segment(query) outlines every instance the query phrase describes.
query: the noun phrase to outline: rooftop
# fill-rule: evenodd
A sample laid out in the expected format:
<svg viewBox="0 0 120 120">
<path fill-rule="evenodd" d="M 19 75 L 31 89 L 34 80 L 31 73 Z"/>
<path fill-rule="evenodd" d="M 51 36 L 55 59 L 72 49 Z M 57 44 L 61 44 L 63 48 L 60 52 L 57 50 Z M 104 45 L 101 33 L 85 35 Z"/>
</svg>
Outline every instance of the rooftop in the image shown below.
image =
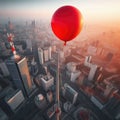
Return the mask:
<svg viewBox="0 0 120 120">
<path fill-rule="evenodd" d="M 46 75 L 41 78 L 44 79 L 46 81 L 51 80 L 49 79 L 53 79 L 52 75 Z"/>
</svg>

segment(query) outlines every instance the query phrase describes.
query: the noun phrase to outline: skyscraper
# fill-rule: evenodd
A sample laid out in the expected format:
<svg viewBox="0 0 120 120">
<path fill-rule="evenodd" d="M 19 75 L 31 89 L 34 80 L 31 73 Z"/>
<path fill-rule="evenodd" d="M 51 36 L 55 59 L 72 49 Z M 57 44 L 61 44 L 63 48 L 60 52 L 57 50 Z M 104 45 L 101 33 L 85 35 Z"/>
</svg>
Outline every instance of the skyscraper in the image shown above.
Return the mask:
<svg viewBox="0 0 120 120">
<path fill-rule="evenodd" d="M 32 83 L 29 72 L 28 68 L 27 63 L 26 57 L 22 58 L 20 56 L 17 60 L 17 56 L 16 58 L 12 58 L 8 60 L 6 60 L 6 64 L 10 73 L 11 76 L 14 84 L 15 84 L 16 88 L 17 88 L 21 89 L 25 97 L 28 97 L 30 94 L 32 90 Z"/>
<path fill-rule="evenodd" d="M 10 20 L 10 18 L 8 22 L 8 26 L 7 30 L 10 32 L 14 31 L 13 30 L 13 25 Z"/>
<path fill-rule="evenodd" d="M 52 49 L 51 46 L 48 47 L 49 51 L 49 55 L 48 53 L 49 59 L 50 61 L 51 59 L 51 53 Z"/>
<path fill-rule="evenodd" d="M 39 60 L 40 64 L 43 64 L 48 61 L 51 60 L 51 46 L 43 48 L 38 48 L 38 52 Z"/>
<path fill-rule="evenodd" d="M 99 67 L 97 65 L 91 64 L 90 71 L 88 77 L 89 82 L 90 81 L 94 81 L 94 77 L 97 69 Z"/>
<path fill-rule="evenodd" d="M 43 53 L 44 59 L 45 62 L 49 61 L 49 49 L 45 47 L 43 50 L 44 55 Z"/>
<path fill-rule="evenodd" d="M 33 76 L 37 75 L 38 71 L 38 66 L 36 62 L 35 62 L 33 58 L 33 61 L 31 63 L 31 73 Z"/>
<path fill-rule="evenodd" d="M 46 75 L 42 77 L 41 80 L 42 87 L 43 87 L 45 91 L 46 89 L 46 91 L 50 89 L 50 88 L 54 83 L 54 77 L 50 75 Z"/>
<path fill-rule="evenodd" d="M 84 64 L 85 66 L 90 67 L 91 63 L 91 61 L 92 57 L 90 56 L 86 56 L 85 59 Z"/>
<path fill-rule="evenodd" d="M 31 51 L 32 51 L 32 41 L 29 39 L 26 40 L 27 48 L 28 49 Z"/>
<path fill-rule="evenodd" d="M 23 94 L 21 90 L 17 90 L 15 91 L 11 94 L 10 94 L 5 97 L 5 101 L 11 109 L 12 111 L 16 111 L 19 107 L 20 109 L 20 106 L 24 101 L 25 100 Z"/>
<path fill-rule="evenodd" d="M 64 97 L 73 104 L 76 102 L 78 94 L 77 91 L 75 91 L 72 87 L 67 84 L 64 84 L 65 90 Z"/>
<path fill-rule="evenodd" d="M 43 64 L 44 63 L 43 56 L 43 50 L 40 48 L 38 48 L 38 55 L 40 64 Z"/>
</svg>

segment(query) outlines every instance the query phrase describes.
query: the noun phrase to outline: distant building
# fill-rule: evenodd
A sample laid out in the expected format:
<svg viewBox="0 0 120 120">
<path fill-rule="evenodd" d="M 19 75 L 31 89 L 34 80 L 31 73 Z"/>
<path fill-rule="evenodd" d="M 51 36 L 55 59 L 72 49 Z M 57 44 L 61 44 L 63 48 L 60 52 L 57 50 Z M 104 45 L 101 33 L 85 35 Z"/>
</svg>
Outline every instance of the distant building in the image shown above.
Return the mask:
<svg viewBox="0 0 120 120">
<path fill-rule="evenodd" d="M 51 60 L 51 46 L 43 48 L 44 54 L 44 60 L 45 62 Z"/>
<path fill-rule="evenodd" d="M 104 95 L 105 97 L 109 97 L 115 89 L 113 85 L 112 84 L 108 84 L 107 83 L 106 88 L 104 91 Z"/>
<path fill-rule="evenodd" d="M 44 64 L 43 51 L 41 48 L 38 48 L 38 55 L 40 64 Z"/>
<path fill-rule="evenodd" d="M 77 85 L 84 85 L 85 83 L 85 78 L 86 78 L 85 74 L 81 73 L 77 81 L 76 80 Z"/>
<path fill-rule="evenodd" d="M 73 104 L 76 102 L 78 94 L 72 87 L 67 84 L 64 85 L 65 88 L 64 97 Z"/>
<path fill-rule="evenodd" d="M 61 51 L 59 52 L 60 60 L 64 59 L 62 60 L 64 60 L 65 56 L 63 51 Z"/>
<path fill-rule="evenodd" d="M 54 83 L 54 77 L 53 77 L 50 75 L 46 75 L 42 77 L 41 76 L 41 81 L 42 87 L 43 87 L 45 91 L 49 90 L 50 88 Z"/>
<path fill-rule="evenodd" d="M 37 75 L 38 71 L 38 67 L 37 63 L 33 60 L 31 63 L 31 73 L 33 76 Z"/>
<path fill-rule="evenodd" d="M 14 113 L 20 106 L 24 101 L 25 99 L 21 90 L 16 90 L 15 92 L 11 94 L 6 96 L 5 99 L 6 102 Z"/>
<path fill-rule="evenodd" d="M 77 71 L 76 70 L 76 63 L 72 62 L 68 62 L 70 63 L 67 63 L 66 68 L 67 66 L 68 71 L 73 72 Z"/>
<path fill-rule="evenodd" d="M 48 69 L 51 75 L 55 78 L 56 78 L 57 72 L 57 65 L 52 63 L 48 65 Z"/>
<path fill-rule="evenodd" d="M 96 74 L 97 69 L 98 71 L 98 66 L 94 64 L 91 63 L 91 61 L 92 57 L 90 56 L 86 56 L 85 59 L 84 64 L 85 66 L 90 68 L 90 70 L 88 76 L 88 80 L 93 82 L 94 80 L 95 82 L 94 78 L 98 79 L 97 78 L 97 76 L 95 76 L 99 74 Z M 98 73 L 98 72 L 97 71 L 97 73 Z"/>
<path fill-rule="evenodd" d="M 120 89 L 120 79 L 119 81 L 120 75 L 113 75 L 109 77 L 104 80 L 104 82 L 106 86 L 105 90 L 104 91 L 104 96 L 108 97 L 112 95 L 111 94 Z"/>
<path fill-rule="evenodd" d="M 103 68 L 102 67 L 98 67 L 95 74 L 94 79 L 94 81 L 98 83 L 102 81 L 103 81 Z"/>
<path fill-rule="evenodd" d="M 76 63 L 72 62 L 71 62 L 66 65 L 67 67 L 66 75 L 70 78 L 70 81 L 75 82 L 75 81 L 79 76 L 81 73 L 80 71 L 76 70 Z"/>
<path fill-rule="evenodd" d="M 49 49 L 48 48 L 44 48 L 43 50 L 43 54 L 44 62 L 50 61 L 49 60 Z"/>
<path fill-rule="evenodd" d="M 27 48 L 28 49 L 31 51 L 32 51 L 32 41 L 29 39 L 26 40 Z"/>
<path fill-rule="evenodd" d="M 11 76 L 14 84 L 15 84 L 16 88 L 18 88 L 23 91 L 24 96 L 27 96 L 28 97 L 32 91 L 33 87 L 32 82 L 31 80 L 29 71 L 26 58 L 24 57 L 25 58 L 18 57 L 18 60 L 17 58 L 13 58 L 6 60 L 6 64 L 10 73 Z"/>
<path fill-rule="evenodd" d="M 47 103 L 46 98 L 41 94 L 36 95 L 38 96 L 35 96 L 34 102 L 35 100 L 35 104 L 40 110 L 44 110 L 47 106 Z"/>
<path fill-rule="evenodd" d="M 48 48 L 49 52 L 49 56 L 48 54 L 49 57 L 49 60 L 51 60 L 51 55 L 52 49 L 50 45 Z"/>
<path fill-rule="evenodd" d="M 9 18 L 8 24 L 7 28 L 8 26 L 7 30 L 10 32 L 13 32 L 13 25 L 11 21 L 10 20 Z"/>
<path fill-rule="evenodd" d="M 91 63 L 91 61 L 92 57 L 90 56 L 86 56 L 85 59 L 84 64 L 85 66 L 90 67 Z"/>
<path fill-rule="evenodd" d="M 80 76 L 81 72 L 76 70 L 75 72 L 71 72 L 67 71 L 66 73 L 70 80 L 70 81 L 75 82 L 76 79 Z"/>
<path fill-rule="evenodd" d="M 71 48 L 70 50 L 68 46 L 64 47 L 63 49 L 65 57 L 69 56 L 71 53 Z"/>
<path fill-rule="evenodd" d="M 96 47 L 90 45 L 88 48 L 87 53 L 90 55 L 96 55 L 97 49 Z"/>
<path fill-rule="evenodd" d="M 51 61 L 51 46 L 43 48 L 38 48 L 38 53 L 40 64 L 44 64 L 44 63 L 49 61 L 50 59 Z"/>
<path fill-rule="evenodd" d="M 54 45 L 52 45 L 51 50 L 52 52 L 56 52 L 56 46 Z"/>
<path fill-rule="evenodd" d="M 91 63 L 90 71 L 88 77 L 89 82 L 90 81 L 94 81 L 94 77 L 96 73 L 96 71 L 98 67 L 97 65 L 92 65 Z"/>
</svg>

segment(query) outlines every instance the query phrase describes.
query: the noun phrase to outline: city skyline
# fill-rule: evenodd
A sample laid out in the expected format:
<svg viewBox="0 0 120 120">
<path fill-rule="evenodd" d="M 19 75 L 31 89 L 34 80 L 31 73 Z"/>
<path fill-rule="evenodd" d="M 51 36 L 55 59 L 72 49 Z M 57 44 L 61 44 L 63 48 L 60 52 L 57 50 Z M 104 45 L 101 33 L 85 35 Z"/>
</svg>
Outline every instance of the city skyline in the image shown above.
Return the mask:
<svg viewBox="0 0 120 120">
<path fill-rule="evenodd" d="M 120 47 L 120 26 L 120 19 L 119 12 L 120 0 L 115 1 L 111 0 L 102 1 L 90 0 L 43 0 L 2 0 L 0 3 L 0 120 L 120 120 L 120 53 L 119 55 Z M 84 22 L 83 28 L 80 34 L 76 38 L 72 38 L 72 41 L 67 42 L 66 47 L 64 44 L 52 31 L 51 18 L 55 11 L 60 7 L 66 5 L 71 5 L 80 10 L 83 16 Z M 74 29 L 76 24 L 70 22 L 69 26 L 73 26 Z M 64 15 L 71 20 L 71 12 L 70 15 Z M 65 30 L 63 27 L 61 31 L 62 36 Z M 75 21 L 75 16 L 72 20 Z M 69 34 L 72 35 L 74 31 Z M 57 18 L 57 23 L 59 23 Z M 66 36 L 68 36 L 67 32 Z"/>
</svg>

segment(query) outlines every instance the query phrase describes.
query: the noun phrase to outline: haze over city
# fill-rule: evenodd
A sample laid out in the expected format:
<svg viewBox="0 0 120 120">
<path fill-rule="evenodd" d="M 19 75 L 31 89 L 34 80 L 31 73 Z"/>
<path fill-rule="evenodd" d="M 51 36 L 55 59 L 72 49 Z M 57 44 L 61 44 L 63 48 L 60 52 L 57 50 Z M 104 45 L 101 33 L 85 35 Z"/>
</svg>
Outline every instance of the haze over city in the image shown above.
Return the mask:
<svg viewBox="0 0 120 120">
<path fill-rule="evenodd" d="M 92 19 L 92 21 L 101 22 L 105 21 L 108 22 L 118 22 L 120 19 L 119 13 L 120 9 L 119 7 L 120 5 L 120 1 L 118 0 L 105 0 L 107 1 L 102 0 L 98 1 L 94 0 L 68 0 L 70 1 L 64 0 L 43 0 L 25 0 L 17 1 L 13 0 L 9 1 L 10 0 L 6 0 L 4 1 L 0 1 L 0 19 L 5 18 L 3 17 L 7 18 L 9 17 L 14 19 L 14 18 L 18 19 L 16 18 L 22 19 L 20 18 L 28 19 L 32 19 L 51 18 L 51 17 L 55 10 L 61 6 L 69 4 L 70 5 L 72 5 L 78 8 L 82 13 L 84 17 L 85 21 L 89 22 L 90 20 L 90 23 Z"/>
</svg>

